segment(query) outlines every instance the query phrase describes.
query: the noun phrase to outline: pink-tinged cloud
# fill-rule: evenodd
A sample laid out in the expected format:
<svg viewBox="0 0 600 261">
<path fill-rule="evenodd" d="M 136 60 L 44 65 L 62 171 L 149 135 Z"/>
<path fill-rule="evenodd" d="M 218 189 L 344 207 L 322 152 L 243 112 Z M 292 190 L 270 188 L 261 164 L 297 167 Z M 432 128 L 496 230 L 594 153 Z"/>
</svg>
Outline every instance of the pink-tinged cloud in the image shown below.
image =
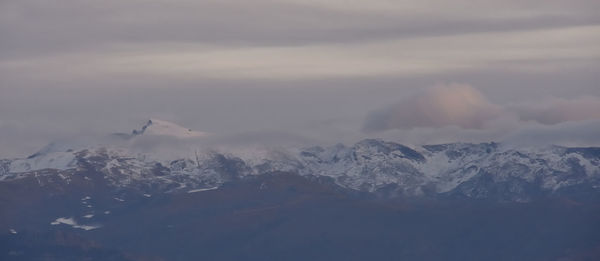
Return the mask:
<svg viewBox="0 0 600 261">
<path fill-rule="evenodd" d="M 408 129 L 420 127 L 428 127 L 437 128 L 454 125 L 466 129 L 483 129 L 489 121 L 500 116 L 502 111 L 500 107 L 491 103 L 477 90 L 469 85 L 459 84 L 451 84 L 449 85 L 439 85 L 400 102 L 377 111 L 371 112 L 367 117 L 364 127 L 364 131 L 381 131 L 391 129 Z"/>
<path fill-rule="evenodd" d="M 382 131 L 394 129 L 435 128 L 440 128 L 448 126 L 456 126 L 462 129 L 487 130 L 499 128 L 505 130 L 517 128 L 526 123 L 532 123 L 544 125 L 554 125 L 566 122 L 574 122 L 594 120 L 600 120 L 600 97 L 587 97 L 575 99 L 545 99 L 523 103 L 506 105 L 502 106 L 491 103 L 485 96 L 476 89 L 468 85 L 456 84 L 450 84 L 433 87 L 395 104 L 369 113 L 363 127 L 366 132 Z"/>
</svg>

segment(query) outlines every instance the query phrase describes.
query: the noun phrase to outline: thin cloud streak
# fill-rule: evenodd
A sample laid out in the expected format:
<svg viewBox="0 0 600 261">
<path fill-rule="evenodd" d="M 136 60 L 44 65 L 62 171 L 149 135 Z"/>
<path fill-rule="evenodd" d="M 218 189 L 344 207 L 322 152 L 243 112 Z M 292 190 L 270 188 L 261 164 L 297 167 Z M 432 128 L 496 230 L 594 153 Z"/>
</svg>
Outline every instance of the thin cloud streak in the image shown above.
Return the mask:
<svg viewBox="0 0 600 261">
<path fill-rule="evenodd" d="M 43 81 L 55 78 L 83 79 L 94 80 L 123 75 L 166 77 L 180 77 L 191 79 L 300 79 L 361 76 L 366 77 L 391 75 L 408 76 L 506 68 L 505 62 L 519 62 L 510 66 L 512 70 L 531 70 L 537 68 L 547 68 L 549 72 L 585 65 L 600 58 L 600 25 L 524 32 L 489 33 L 442 37 L 429 37 L 343 45 L 320 45 L 296 47 L 263 47 L 227 48 L 211 45 L 186 45 L 128 46 L 125 50 L 95 53 L 91 52 L 28 59 L 0 61 L 0 73 L 15 77 L 34 78 Z M 570 62 L 556 64 L 562 59 Z"/>
</svg>

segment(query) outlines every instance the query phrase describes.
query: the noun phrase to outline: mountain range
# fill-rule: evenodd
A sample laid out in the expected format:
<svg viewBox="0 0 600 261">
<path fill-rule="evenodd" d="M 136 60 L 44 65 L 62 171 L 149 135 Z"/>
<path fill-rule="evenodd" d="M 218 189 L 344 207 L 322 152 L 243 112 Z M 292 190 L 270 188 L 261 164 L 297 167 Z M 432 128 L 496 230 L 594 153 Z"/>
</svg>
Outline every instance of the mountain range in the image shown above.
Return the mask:
<svg viewBox="0 0 600 261">
<path fill-rule="evenodd" d="M 326 253 L 338 260 L 412 260 L 595 260 L 600 251 L 600 148 L 573 148 L 549 145 L 544 147 L 522 147 L 494 142 L 474 144 L 464 143 L 412 146 L 376 139 L 366 139 L 351 145 L 316 146 L 303 148 L 254 148 L 219 150 L 192 148 L 175 155 L 157 153 L 160 147 L 145 151 L 131 146 L 141 139 L 149 140 L 167 138 L 183 142 L 209 137 L 213 134 L 192 130 L 164 120 L 150 119 L 140 130 L 111 135 L 111 142 L 80 145 L 53 143 L 27 158 L 0 160 L 0 230 L 8 231 L 1 239 L 6 260 L 82 260 L 187 260 L 191 257 L 218 260 L 258 259 L 265 260 L 328 260 Z M 454 237 L 466 237 L 466 243 L 451 243 Z M 294 256 L 286 255 L 291 249 L 296 251 Z"/>
<path fill-rule="evenodd" d="M 227 181 L 279 171 L 330 179 L 335 184 L 348 189 L 373 193 L 385 193 L 391 196 L 458 196 L 481 199 L 524 202 L 540 197 L 573 193 L 596 194 L 600 192 L 600 148 L 571 148 L 555 146 L 521 148 L 492 142 L 476 144 L 458 143 L 409 147 L 401 144 L 375 139 L 366 139 L 349 146 L 338 144 L 333 146 L 283 149 L 256 149 L 237 154 L 235 150 L 223 152 L 210 151 L 190 153 L 189 157 L 165 159 L 150 156 L 144 153 L 132 152 L 122 147 L 102 146 L 79 148 L 53 143 L 36 153 L 24 159 L 6 159 L 0 161 L 0 180 L 6 182 L 33 175 L 38 176 L 43 175 L 59 177 L 67 181 L 85 169 L 91 169 L 101 173 L 115 188 L 127 186 L 137 187 L 142 192 L 158 189 L 162 192 L 180 192 L 218 187 Z M 129 142 L 141 135 L 154 136 L 167 136 L 179 138 L 202 137 L 209 134 L 188 129 L 169 122 L 154 119 L 149 121 L 139 130 L 135 130 L 122 141 Z"/>
</svg>

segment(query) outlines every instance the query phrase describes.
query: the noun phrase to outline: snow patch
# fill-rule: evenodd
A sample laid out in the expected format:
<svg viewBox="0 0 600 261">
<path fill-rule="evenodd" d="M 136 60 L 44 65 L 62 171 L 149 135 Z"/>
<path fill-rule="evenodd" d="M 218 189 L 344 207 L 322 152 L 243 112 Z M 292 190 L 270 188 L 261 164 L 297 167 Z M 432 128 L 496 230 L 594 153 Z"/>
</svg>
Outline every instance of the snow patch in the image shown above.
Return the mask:
<svg viewBox="0 0 600 261">
<path fill-rule="evenodd" d="M 208 135 L 208 133 L 196 131 L 186 128 L 174 123 L 162 120 L 156 119 L 150 119 L 146 125 L 139 131 L 133 132 L 138 134 L 155 135 L 167 136 L 181 138 L 189 138 L 204 137 Z"/>
<path fill-rule="evenodd" d="M 9 173 L 19 173 L 32 171 L 46 169 L 53 169 L 62 170 L 71 169 L 76 167 L 76 158 L 73 152 L 51 152 L 46 154 L 35 155 L 32 157 L 24 159 L 17 159 L 11 162 L 9 166 Z"/>
<path fill-rule="evenodd" d="M 70 218 L 61 217 L 50 223 L 52 225 L 56 225 L 63 224 L 68 225 L 74 228 L 82 229 L 87 231 L 90 230 L 96 229 L 102 227 L 99 225 L 81 225 L 76 222 L 72 217 Z"/>
<path fill-rule="evenodd" d="M 208 188 L 196 189 L 187 191 L 187 193 L 193 193 L 212 190 L 218 189 L 218 187 L 214 187 L 212 188 Z"/>
</svg>

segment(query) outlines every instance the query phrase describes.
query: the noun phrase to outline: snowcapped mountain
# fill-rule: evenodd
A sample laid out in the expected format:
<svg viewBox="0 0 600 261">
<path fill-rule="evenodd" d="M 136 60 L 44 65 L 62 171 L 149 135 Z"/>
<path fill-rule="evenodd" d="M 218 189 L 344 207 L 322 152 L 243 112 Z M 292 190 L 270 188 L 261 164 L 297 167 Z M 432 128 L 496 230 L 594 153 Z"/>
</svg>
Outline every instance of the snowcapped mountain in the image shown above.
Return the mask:
<svg viewBox="0 0 600 261">
<path fill-rule="evenodd" d="M 34 175 L 44 175 L 57 176 L 67 182 L 75 176 L 98 172 L 114 188 L 134 188 L 143 193 L 167 192 L 172 193 L 193 191 L 218 187 L 225 183 L 247 177 L 276 172 L 286 172 L 300 175 L 326 178 L 337 185 L 349 189 L 392 196 L 438 196 L 461 197 L 507 201 L 529 201 L 539 197 L 569 193 L 583 194 L 577 196 L 600 195 L 600 148 L 569 148 L 554 146 L 531 148 L 515 148 L 496 143 L 469 144 L 463 143 L 410 147 L 391 142 L 367 138 L 351 146 L 339 144 L 334 146 L 265 151 L 259 153 L 213 152 L 197 152 L 175 160 L 150 157 L 145 153 L 133 152 L 125 146 L 99 145 L 76 148 L 54 144 L 27 158 L 0 161 L 0 182 L 7 182 Z M 143 136 L 150 140 L 155 136 L 166 136 L 182 139 L 204 137 L 209 134 L 191 130 L 166 121 L 151 119 L 139 130 L 134 130 L 130 136 L 121 142 L 126 143 Z"/>
<path fill-rule="evenodd" d="M 598 260 L 600 204 L 600 148 L 530 147 L 512 147 L 496 143 L 408 146 L 383 140 L 367 139 L 351 145 L 318 146 L 306 148 L 270 149 L 251 147 L 212 150 L 200 147 L 199 139 L 210 138 L 171 123 L 154 119 L 130 134 L 111 135 L 108 139 L 83 144 L 52 143 L 27 158 L 0 160 L 0 260 L 245 260 L 259 257 L 273 260 Z"/>
<path fill-rule="evenodd" d="M 144 134 L 149 135 L 161 135 L 180 138 L 185 138 L 204 137 L 210 134 L 204 132 L 194 131 L 171 122 L 166 121 L 153 118 L 148 121 L 140 130 L 133 130 L 132 135 L 140 135 Z"/>
</svg>

